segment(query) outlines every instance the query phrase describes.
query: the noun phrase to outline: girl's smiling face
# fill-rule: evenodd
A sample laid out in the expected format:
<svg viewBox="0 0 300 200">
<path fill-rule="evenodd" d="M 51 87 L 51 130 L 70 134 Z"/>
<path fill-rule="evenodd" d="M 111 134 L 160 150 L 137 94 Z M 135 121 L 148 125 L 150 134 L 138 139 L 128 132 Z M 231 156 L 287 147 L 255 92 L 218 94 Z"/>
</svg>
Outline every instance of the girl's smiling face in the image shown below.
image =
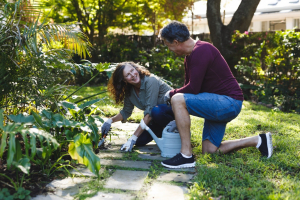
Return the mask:
<svg viewBox="0 0 300 200">
<path fill-rule="evenodd" d="M 130 84 L 134 85 L 138 85 L 140 82 L 141 81 L 140 78 L 138 71 L 132 66 L 130 64 L 126 64 L 123 71 L 123 75 L 124 81 Z"/>
</svg>

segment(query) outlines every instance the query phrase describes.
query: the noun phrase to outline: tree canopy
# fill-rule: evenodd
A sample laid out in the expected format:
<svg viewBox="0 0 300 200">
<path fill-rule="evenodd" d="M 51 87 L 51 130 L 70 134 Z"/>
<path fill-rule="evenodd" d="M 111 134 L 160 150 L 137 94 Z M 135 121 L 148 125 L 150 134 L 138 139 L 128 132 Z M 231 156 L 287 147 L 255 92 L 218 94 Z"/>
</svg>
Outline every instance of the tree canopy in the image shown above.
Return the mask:
<svg viewBox="0 0 300 200">
<path fill-rule="evenodd" d="M 103 38 L 107 33 L 109 28 L 129 28 L 136 31 L 139 30 L 152 29 L 155 33 L 167 19 L 181 20 L 187 10 L 186 8 L 190 7 L 193 1 L 189 0 L 138 0 L 134 1 L 124 0 L 100 0 L 96 1 L 92 0 L 72 0 L 68 1 L 60 0 L 41 0 L 41 1 L 45 8 L 52 8 L 45 11 L 50 11 L 49 16 L 57 23 L 77 22 L 83 31 L 89 37 L 91 44 L 101 44 Z M 98 41 L 93 40 L 95 36 L 100 38 Z"/>
</svg>

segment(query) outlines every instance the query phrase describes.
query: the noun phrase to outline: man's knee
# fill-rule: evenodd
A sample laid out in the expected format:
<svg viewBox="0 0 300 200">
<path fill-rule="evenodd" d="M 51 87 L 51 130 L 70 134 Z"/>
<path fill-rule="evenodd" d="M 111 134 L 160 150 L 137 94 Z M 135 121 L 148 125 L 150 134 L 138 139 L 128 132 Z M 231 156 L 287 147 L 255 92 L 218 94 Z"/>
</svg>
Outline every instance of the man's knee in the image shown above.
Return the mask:
<svg viewBox="0 0 300 200">
<path fill-rule="evenodd" d="M 173 97 L 172 95 L 171 102 L 172 105 L 179 104 L 184 104 L 185 106 L 185 102 L 184 95 L 183 93 L 179 93 L 175 94 Z"/>
<path fill-rule="evenodd" d="M 215 153 L 218 151 L 218 147 L 217 147 L 212 143 L 208 140 L 204 140 L 202 143 L 202 154 L 208 154 L 206 153 L 210 154 Z"/>
</svg>

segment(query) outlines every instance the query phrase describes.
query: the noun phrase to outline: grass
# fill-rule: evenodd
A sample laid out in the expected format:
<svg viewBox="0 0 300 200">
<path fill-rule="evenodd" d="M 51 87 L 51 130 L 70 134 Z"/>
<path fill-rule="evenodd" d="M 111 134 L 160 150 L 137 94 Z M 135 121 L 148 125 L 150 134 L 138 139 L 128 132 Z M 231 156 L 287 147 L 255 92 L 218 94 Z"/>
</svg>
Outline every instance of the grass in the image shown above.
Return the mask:
<svg viewBox="0 0 300 200">
<path fill-rule="evenodd" d="M 237 118 L 228 124 L 225 135 L 224 140 L 232 140 L 251 136 L 270 131 L 273 135 L 274 155 L 269 159 L 261 158 L 259 151 L 255 148 L 246 148 L 230 154 L 222 155 L 215 154 L 211 155 L 201 155 L 201 136 L 203 125 L 203 120 L 198 118 L 192 117 L 192 142 L 194 146 L 193 150 L 197 158 L 197 171 L 198 173 L 190 190 L 191 197 L 197 199 L 205 199 L 209 197 L 224 197 L 221 199 L 300 199 L 300 155 L 299 151 L 300 147 L 300 138 L 299 134 L 300 130 L 300 116 L 297 114 L 277 112 L 265 107 L 248 102 L 244 102 L 242 111 Z"/>
<path fill-rule="evenodd" d="M 270 131 L 273 135 L 274 154 L 270 159 L 262 158 L 259 152 L 256 148 L 246 148 L 233 153 L 223 155 L 219 154 L 201 155 L 202 144 L 202 132 L 204 119 L 191 117 L 192 124 L 191 128 L 192 138 L 193 152 L 196 157 L 196 166 L 197 174 L 194 179 L 189 191 L 190 199 L 209 199 L 213 198 L 232 199 L 300 199 L 300 123 L 300 115 L 296 114 L 277 111 L 245 101 L 241 112 L 237 118 L 230 122 L 227 126 L 224 140 L 233 140 L 256 135 Z M 106 103 L 100 102 L 96 105 L 102 110 L 105 115 L 110 116 L 117 114 L 122 107 L 114 105 L 109 98 L 105 98 Z M 143 118 L 143 112 L 137 109 L 129 119 L 138 122 Z M 149 178 L 155 179 L 161 170 L 157 165 L 151 172 Z M 84 97 L 87 93 L 98 92 L 99 88 L 88 87 L 81 95 Z"/>
</svg>

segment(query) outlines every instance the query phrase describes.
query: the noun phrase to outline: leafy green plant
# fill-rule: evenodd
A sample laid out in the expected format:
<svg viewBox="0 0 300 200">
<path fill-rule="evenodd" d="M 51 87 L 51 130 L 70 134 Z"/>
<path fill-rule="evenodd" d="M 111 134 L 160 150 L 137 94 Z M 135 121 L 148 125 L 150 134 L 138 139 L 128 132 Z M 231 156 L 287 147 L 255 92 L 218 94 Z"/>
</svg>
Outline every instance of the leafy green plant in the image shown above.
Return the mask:
<svg viewBox="0 0 300 200">
<path fill-rule="evenodd" d="M 91 46 L 86 36 L 80 31 L 71 26 L 65 25 L 50 24 L 47 20 L 40 21 L 39 15 L 39 11 L 27 1 L 23 0 L 19 1 L 0 5 L 1 13 L 0 19 L 2 23 L 0 25 L 0 57 L 1 61 L 0 66 L 0 90 L 2 91 L 0 95 L 0 105 L 10 106 L 29 101 L 35 101 L 38 103 L 43 102 L 41 98 L 43 91 L 61 81 L 59 74 L 68 73 L 70 75 L 76 67 L 83 67 L 72 62 L 71 56 L 74 52 L 86 57 Z M 7 108 L 6 112 L 10 111 Z M 62 45 L 55 45 L 59 43 Z"/>
<path fill-rule="evenodd" d="M 180 87 L 183 85 L 184 81 L 184 58 L 182 57 L 176 57 L 174 53 L 169 50 L 167 46 L 159 45 L 154 48 L 152 48 L 150 52 L 146 51 L 140 51 L 139 58 L 139 60 L 140 64 L 148 68 L 150 72 L 158 76 L 163 77 L 168 83 L 174 87 Z"/>
<path fill-rule="evenodd" d="M 246 94 L 246 98 L 250 98 L 248 95 L 256 96 L 257 100 L 266 103 L 270 103 L 278 109 L 285 111 L 291 111 L 300 112 L 300 102 L 299 98 L 300 94 L 299 65 L 300 50 L 299 45 L 300 33 L 293 30 L 289 30 L 285 31 L 276 31 L 275 33 L 243 34 L 236 32 L 231 45 L 243 47 L 241 60 L 239 62 L 235 67 L 239 73 L 238 80 Z"/>
<path fill-rule="evenodd" d="M 27 200 L 31 199 L 30 195 L 30 191 L 25 189 L 21 187 L 20 187 L 15 191 L 17 192 L 11 195 L 8 189 L 6 188 L 0 189 L 0 199 L 11 200 Z"/>
<path fill-rule="evenodd" d="M 16 193 L 14 193 L 13 197 L 14 195 L 14 199 L 19 200 L 27 200 L 31 199 L 30 194 L 29 196 L 30 192 L 30 191 L 25 189 L 21 187 L 19 188 L 18 189 Z"/>
<path fill-rule="evenodd" d="M 11 195 L 8 189 L 6 188 L 2 188 L 4 189 L 0 189 L 0 199 L 13 200 L 14 199 L 14 195 Z"/>
</svg>

